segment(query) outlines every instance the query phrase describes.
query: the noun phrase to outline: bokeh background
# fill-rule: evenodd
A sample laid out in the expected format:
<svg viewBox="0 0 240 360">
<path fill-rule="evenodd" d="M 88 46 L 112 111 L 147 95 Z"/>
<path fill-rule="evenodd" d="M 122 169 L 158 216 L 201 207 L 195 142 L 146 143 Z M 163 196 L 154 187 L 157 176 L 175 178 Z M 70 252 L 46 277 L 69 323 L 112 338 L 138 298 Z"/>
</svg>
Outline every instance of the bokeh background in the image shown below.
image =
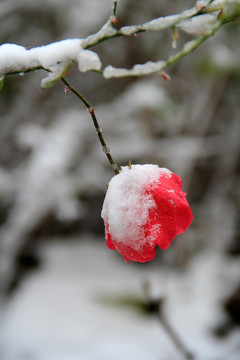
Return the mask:
<svg viewBox="0 0 240 360">
<path fill-rule="evenodd" d="M 141 164 L 150 163 L 169 168 L 181 176 L 194 216 L 193 225 L 182 235 L 177 237 L 167 251 L 158 251 L 153 262 L 144 264 L 126 263 L 120 255 L 106 248 L 103 223 L 100 215 L 107 184 L 113 174 L 99 143 L 88 113 L 78 99 L 71 94 L 66 95 L 61 81 L 48 90 L 40 90 L 41 71 L 8 77 L 0 94 L 0 279 L 1 301 L 0 328 L 0 360 L 115 360 L 122 359 L 155 360 L 185 359 L 153 314 L 143 312 L 143 303 L 153 299 L 164 299 L 163 310 L 170 323 L 189 350 L 202 360 L 238 360 L 240 353 L 240 224 L 239 219 L 240 197 L 240 78 L 240 26 L 232 23 L 227 25 L 198 49 L 168 69 L 172 80 L 168 82 L 156 74 L 147 77 L 105 80 L 97 73 L 80 74 L 74 65 L 68 79 L 89 101 L 94 108 L 111 152 L 119 166 L 127 165 L 128 161 Z M 69 38 L 82 38 L 97 31 L 108 18 L 111 11 L 112 0 L 44 0 L 40 1 L 16 0 L 0 0 L 0 43 L 14 43 L 30 48 Z M 165 59 L 176 51 L 171 46 L 171 31 L 168 29 L 158 33 L 141 33 L 136 37 L 111 39 L 91 49 L 98 52 L 104 65 L 127 67 L 150 60 Z M 120 0 L 118 6 L 119 26 L 141 23 L 156 17 L 174 14 L 194 6 L 195 1 L 165 0 Z M 178 48 L 193 37 L 180 32 Z M 143 291 L 148 283 L 148 293 Z"/>
</svg>

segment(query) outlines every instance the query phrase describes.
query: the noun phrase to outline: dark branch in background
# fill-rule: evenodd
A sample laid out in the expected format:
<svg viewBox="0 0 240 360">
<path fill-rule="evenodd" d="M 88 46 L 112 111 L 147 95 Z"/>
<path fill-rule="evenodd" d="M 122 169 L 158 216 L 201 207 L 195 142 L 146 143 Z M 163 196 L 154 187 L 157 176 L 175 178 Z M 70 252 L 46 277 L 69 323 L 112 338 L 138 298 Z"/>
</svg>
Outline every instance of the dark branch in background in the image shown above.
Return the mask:
<svg viewBox="0 0 240 360">
<path fill-rule="evenodd" d="M 110 148 L 107 145 L 105 141 L 103 136 L 101 127 L 100 127 L 97 119 L 95 113 L 94 109 L 89 103 L 83 95 L 67 82 L 65 78 L 62 78 L 63 83 L 64 83 L 68 90 L 72 91 L 84 104 L 87 108 L 89 113 L 90 114 L 96 130 L 99 140 L 102 146 L 103 151 L 106 155 L 116 175 L 119 174 L 119 169 L 110 152 Z"/>
<path fill-rule="evenodd" d="M 178 335 L 175 330 L 170 324 L 167 319 L 161 308 L 162 306 L 162 301 L 160 300 L 157 305 L 158 307 L 158 311 L 156 311 L 156 313 L 161 324 L 164 329 L 167 333 L 170 338 L 175 345 L 177 349 L 181 352 L 186 360 L 193 360 L 196 358 L 195 357 L 186 347 Z"/>
<path fill-rule="evenodd" d="M 178 334 L 173 327 L 169 322 L 164 311 L 164 307 L 165 299 L 162 297 L 153 298 L 151 295 L 151 285 L 148 281 L 143 284 L 143 289 L 146 296 L 145 309 L 149 314 L 153 314 L 157 318 L 171 340 L 178 350 L 183 356 L 185 360 L 194 360 L 195 356 L 189 351 Z"/>
</svg>

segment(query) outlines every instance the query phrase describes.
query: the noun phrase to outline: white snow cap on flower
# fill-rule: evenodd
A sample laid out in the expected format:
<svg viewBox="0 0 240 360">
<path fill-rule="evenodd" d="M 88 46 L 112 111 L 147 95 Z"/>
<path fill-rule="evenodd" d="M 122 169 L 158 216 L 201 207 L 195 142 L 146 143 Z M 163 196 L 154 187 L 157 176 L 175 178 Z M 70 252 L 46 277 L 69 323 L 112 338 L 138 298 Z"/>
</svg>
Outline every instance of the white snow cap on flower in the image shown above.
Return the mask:
<svg viewBox="0 0 240 360">
<path fill-rule="evenodd" d="M 152 187 L 154 183 L 159 184 L 160 175 L 171 176 L 172 172 L 165 168 L 159 168 L 157 165 L 147 164 L 145 165 L 132 165 L 130 170 L 129 166 L 122 167 L 119 175 L 113 177 L 109 183 L 101 215 L 105 222 L 109 224 L 109 231 L 116 241 L 125 242 L 136 250 L 144 243 L 145 237 L 143 227 L 147 222 L 149 210 L 157 206 L 151 195 L 152 194 L 146 195 L 146 188 L 149 183 Z M 138 237 L 138 242 L 134 241 Z"/>
</svg>

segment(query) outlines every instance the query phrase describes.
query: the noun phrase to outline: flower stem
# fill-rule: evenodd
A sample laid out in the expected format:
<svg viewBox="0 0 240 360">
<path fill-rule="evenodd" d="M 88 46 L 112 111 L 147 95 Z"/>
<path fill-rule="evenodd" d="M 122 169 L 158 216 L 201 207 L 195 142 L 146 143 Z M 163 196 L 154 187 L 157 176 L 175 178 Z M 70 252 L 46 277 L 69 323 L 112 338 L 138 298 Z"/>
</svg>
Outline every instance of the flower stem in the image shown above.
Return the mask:
<svg viewBox="0 0 240 360">
<path fill-rule="evenodd" d="M 102 148 L 108 159 L 116 175 L 119 174 L 119 169 L 110 152 L 110 148 L 107 145 L 105 141 L 103 136 L 101 127 L 99 125 L 98 121 L 96 117 L 94 108 L 92 107 L 83 95 L 79 92 L 71 85 L 68 82 L 65 78 L 61 79 L 67 88 L 69 90 L 75 94 L 84 104 L 87 108 L 89 113 L 90 114 L 97 133 L 100 142 L 102 146 Z"/>
</svg>

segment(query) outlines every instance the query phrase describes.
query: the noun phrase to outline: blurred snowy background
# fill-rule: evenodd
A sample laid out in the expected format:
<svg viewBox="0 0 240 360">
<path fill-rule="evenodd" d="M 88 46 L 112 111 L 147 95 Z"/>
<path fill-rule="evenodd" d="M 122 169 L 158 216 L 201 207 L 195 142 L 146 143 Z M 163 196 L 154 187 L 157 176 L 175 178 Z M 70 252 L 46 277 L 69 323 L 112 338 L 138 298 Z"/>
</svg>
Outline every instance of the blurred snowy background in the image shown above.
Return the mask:
<svg viewBox="0 0 240 360">
<path fill-rule="evenodd" d="M 167 251 L 158 251 L 153 263 L 127 265 L 122 257 L 106 248 L 103 225 L 100 214 L 107 183 L 113 174 L 99 143 L 89 115 L 83 106 L 72 94 L 66 95 L 61 81 L 47 90 L 40 90 L 40 81 L 44 74 L 40 72 L 8 77 L 0 94 L 1 121 L 0 126 L 0 291 L 6 295 L 1 300 L 0 331 L 0 360 L 117 360 L 123 359 L 154 360 L 183 359 L 156 319 L 141 313 L 137 304 L 144 299 L 143 284 L 147 280 L 151 285 L 152 296 L 164 297 L 166 315 L 188 348 L 196 355 L 196 359 L 209 360 L 238 360 L 240 355 L 240 224 L 239 220 L 240 198 L 240 81 L 240 28 L 238 24 L 228 24 L 199 49 L 167 70 L 173 79 L 167 82 L 157 75 L 141 78 L 105 80 L 97 73 L 80 74 L 74 66 L 67 78 L 94 106 L 106 140 L 118 165 L 126 165 L 130 159 L 134 163 L 153 163 L 170 169 L 181 176 L 194 216 L 194 222 L 184 235 L 178 236 Z M 28 48 L 68 38 L 84 37 L 98 30 L 107 19 L 111 10 L 112 0 L 44 0 L 40 1 L 18 0 L 0 0 L 0 43 L 17 43 Z M 112 39 L 93 48 L 101 57 L 103 64 L 127 67 L 150 60 L 164 59 L 176 50 L 171 49 L 171 32 L 167 30 L 159 33 L 141 34 L 137 37 Z M 121 26 L 139 23 L 161 16 L 177 13 L 193 6 L 196 1 L 162 0 L 120 0 L 117 13 Z M 192 37 L 181 33 L 179 45 Z"/>
</svg>

